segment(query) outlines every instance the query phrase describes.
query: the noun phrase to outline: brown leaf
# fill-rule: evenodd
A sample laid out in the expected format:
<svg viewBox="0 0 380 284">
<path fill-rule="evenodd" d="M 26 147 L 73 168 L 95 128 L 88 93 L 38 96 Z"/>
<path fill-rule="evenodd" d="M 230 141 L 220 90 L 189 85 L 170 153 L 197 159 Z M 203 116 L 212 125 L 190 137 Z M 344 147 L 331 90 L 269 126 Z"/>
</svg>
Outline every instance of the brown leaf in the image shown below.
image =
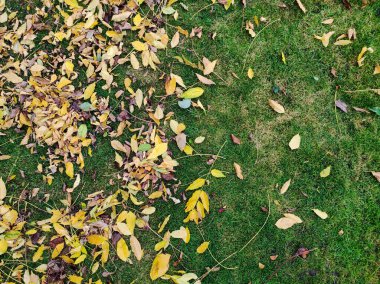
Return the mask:
<svg viewBox="0 0 380 284">
<path fill-rule="evenodd" d="M 234 166 L 236 174 L 237 177 L 242 180 L 243 179 L 244 179 L 243 175 L 242 174 L 241 166 L 239 164 L 235 163 L 234 162 Z"/>
<path fill-rule="evenodd" d="M 286 112 L 285 111 L 285 110 L 283 106 L 276 101 L 269 99 L 269 104 L 274 111 L 281 114 Z"/>
<path fill-rule="evenodd" d="M 350 10 L 352 7 L 349 1 L 347 0 L 342 0 L 342 2 L 346 9 Z"/>
<path fill-rule="evenodd" d="M 280 190 L 280 194 L 282 194 L 286 193 L 286 192 L 288 189 L 290 185 L 291 181 L 291 179 L 289 179 L 289 180 L 285 182 L 283 186 L 282 186 Z"/>
<path fill-rule="evenodd" d="M 236 144 L 240 145 L 241 143 L 240 139 L 235 136 L 236 135 L 231 134 L 230 136 L 233 143 Z"/>
</svg>

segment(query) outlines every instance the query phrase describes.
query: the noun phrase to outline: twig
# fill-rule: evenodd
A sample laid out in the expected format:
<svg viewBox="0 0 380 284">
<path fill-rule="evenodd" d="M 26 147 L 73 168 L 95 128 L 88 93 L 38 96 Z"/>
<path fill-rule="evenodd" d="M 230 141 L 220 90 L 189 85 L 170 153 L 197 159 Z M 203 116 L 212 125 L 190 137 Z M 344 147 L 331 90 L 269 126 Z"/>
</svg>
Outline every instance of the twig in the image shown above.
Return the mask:
<svg viewBox="0 0 380 284">
<path fill-rule="evenodd" d="M 366 89 L 354 90 L 347 90 L 342 92 L 349 93 L 353 93 L 368 92 L 370 91 L 375 92 L 380 92 L 380 89 L 370 88 Z"/>
<path fill-rule="evenodd" d="M 244 62 L 242 70 L 243 72 L 245 69 L 247 58 L 247 57 L 252 46 L 255 41 L 258 37 L 263 31 L 274 23 L 280 20 L 281 19 L 277 19 L 269 23 L 260 30 L 253 39 L 250 44 L 244 59 Z"/>
<path fill-rule="evenodd" d="M 212 4 L 207 5 L 195 12 L 191 18 L 190 17 L 191 21 L 195 16 L 196 15 L 202 11 L 208 8 L 209 7 L 213 6 L 215 3 L 210 3 Z"/>
<path fill-rule="evenodd" d="M 271 211 L 269 195 L 268 197 L 268 213 L 266 218 L 263 224 L 257 232 L 246 242 L 244 246 L 243 246 L 238 250 L 237 250 L 222 260 L 221 259 L 220 264 L 224 263 L 226 261 L 237 254 L 244 250 L 252 241 L 254 241 L 259 234 L 263 229 L 267 223 L 268 222 Z M 210 269 L 200 277 L 196 280 L 202 280 L 211 272 L 215 270 L 218 266 L 218 264 L 217 264 Z"/>
<path fill-rule="evenodd" d="M 197 156 L 215 156 L 217 158 L 225 159 L 225 157 L 213 154 L 204 154 L 201 153 L 197 154 L 182 156 L 174 159 L 178 160 L 180 159 L 187 158 Z"/>
</svg>

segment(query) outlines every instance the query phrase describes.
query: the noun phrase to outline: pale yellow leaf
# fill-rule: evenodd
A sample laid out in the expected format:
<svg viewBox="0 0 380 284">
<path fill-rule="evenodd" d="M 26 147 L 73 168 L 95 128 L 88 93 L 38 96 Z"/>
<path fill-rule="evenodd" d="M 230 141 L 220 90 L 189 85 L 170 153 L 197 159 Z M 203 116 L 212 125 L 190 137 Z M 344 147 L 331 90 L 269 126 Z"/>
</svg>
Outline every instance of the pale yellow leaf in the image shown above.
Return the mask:
<svg viewBox="0 0 380 284">
<path fill-rule="evenodd" d="M 242 170 L 240 165 L 234 162 L 234 169 L 235 167 L 236 176 L 240 179 L 244 179 L 243 175 L 242 174 Z"/>
<path fill-rule="evenodd" d="M 305 7 L 301 1 L 302 0 L 296 0 L 296 2 L 299 7 L 303 12 L 304 13 L 308 12 L 307 11 Z"/>
<path fill-rule="evenodd" d="M 339 40 L 335 42 L 334 41 L 334 45 L 339 46 L 343 46 L 348 45 L 352 43 L 352 41 L 348 40 Z"/>
<path fill-rule="evenodd" d="M 328 168 L 323 169 L 320 173 L 320 177 L 324 178 L 329 176 L 331 171 L 331 166 L 326 167 Z"/>
<path fill-rule="evenodd" d="M 140 261 L 142 258 L 144 253 L 141 247 L 140 243 L 136 237 L 132 235 L 130 238 L 130 243 L 132 251 L 134 254 L 137 260 Z"/>
<path fill-rule="evenodd" d="M 2 178 L 0 176 L 0 201 L 4 199 L 6 197 L 7 193 L 6 186 Z"/>
<path fill-rule="evenodd" d="M 253 79 L 254 75 L 254 72 L 252 68 L 249 68 L 247 72 L 247 75 L 249 79 Z"/>
<path fill-rule="evenodd" d="M 283 106 L 276 101 L 269 99 L 269 101 L 268 102 L 272 109 L 276 112 L 281 114 L 285 113 L 285 110 Z"/>
<path fill-rule="evenodd" d="M 291 181 L 291 179 L 290 179 L 284 183 L 280 190 L 280 194 L 282 194 L 286 193 L 286 192 L 288 189 L 290 185 Z"/>
<path fill-rule="evenodd" d="M 289 145 L 290 149 L 293 150 L 298 149 L 300 146 L 301 140 L 301 136 L 298 134 L 297 134 L 290 140 Z"/>
<path fill-rule="evenodd" d="M 70 177 L 71 178 L 75 177 L 74 176 L 74 167 L 72 162 L 66 162 L 65 165 L 65 171 L 66 175 Z"/>
<path fill-rule="evenodd" d="M 326 33 L 321 36 L 314 35 L 315 38 L 321 41 L 324 47 L 327 47 L 329 44 L 330 38 L 335 32 L 333 31 L 329 31 L 331 32 Z"/>
<path fill-rule="evenodd" d="M 177 46 L 179 44 L 180 36 L 179 32 L 177 31 L 174 35 L 171 41 L 171 48 L 173 48 Z"/>
<path fill-rule="evenodd" d="M 328 214 L 327 213 L 322 211 L 318 209 L 312 209 L 316 215 L 320 217 L 321 219 L 325 219 L 328 218 Z"/>
</svg>

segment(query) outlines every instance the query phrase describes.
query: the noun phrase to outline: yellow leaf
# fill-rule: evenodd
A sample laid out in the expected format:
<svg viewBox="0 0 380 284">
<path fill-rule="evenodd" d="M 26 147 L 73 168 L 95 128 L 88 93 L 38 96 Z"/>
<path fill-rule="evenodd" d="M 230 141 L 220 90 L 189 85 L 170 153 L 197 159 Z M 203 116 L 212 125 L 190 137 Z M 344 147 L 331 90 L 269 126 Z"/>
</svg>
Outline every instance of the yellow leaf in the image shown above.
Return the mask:
<svg viewBox="0 0 380 284">
<path fill-rule="evenodd" d="M 78 8 L 80 7 L 77 1 L 75 0 L 64 0 L 65 3 L 71 7 L 69 8 L 76 9 L 74 8 Z"/>
<path fill-rule="evenodd" d="M 58 83 L 57 84 L 57 88 L 60 89 L 61 89 L 66 86 L 70 84 L 72 81 L 66 78 L 67 77 L 62 77 Z"/>
<path fill-rule="evenodd" d="M 133 52 L 130 56 L 131 66 L 132 64 L 133 69 L 137 70 L 138 68 L 139 70 L 140 66 L 139 62 L 134 53 Z"/>
<path fill-rule="evenodd" d="M 95 87 L 96 87 L 96 83 L 97 82 L 93 83 L 88 86 L 87 87 L 84 92 L 84 100 L 86 100 L 90 98 L 91 98 L 94 93 Z"/>
<path fill-rule="evenodd" d="M 8 244 L 6 240 L 4 239 L 0 239 L 0 255 L 4 254 L 4 252 L 5 254 L 8 248 Z"/>
<path fill-rule="evenodd" d="M 81 284 L 83 280 L 83 278 L 79 276 L 75 275 L 70 275 L 68 278 L 70 282 L 77 284 Z"/>
<path fill-rule="evenodd" d="M 328 214 L 327 213 L 322 211 L 318 209 L 312 209 L 316 215 L 320 217 L 321 219 L 325 219 L 328 218 Z"/>
<path fill-rule="evenodd" d="M 201 254 L 205 252 L 208 248 L 210 242 L 204 242 L 196 249 L 198 250 L 196 250 L 198 254 Z"/>
<path fill-rule="evenodd" d="M 296 224 L 302 223 L 302 220 L 297 216 L 293 214 L 287 213 L 284 214 L 285 217 L 281 218 L 277 221 L 275 225 L 280 229 L 287 229 L 291 227 Z"/>
<path fill-rule="evenodd" d="M 176 80 L 174 77 L 169 79 L 165 82 L 165 86 L 166 94 L 169 95 L 170 95 L 174 93 L 176 88 Z"/>
<path fill-rule="evenodd" d="M 34 262 L 37 262 L 42 256 L 43 252 L 45 248 L 46 247 L 42 244 L 37 250 L 34 254 L 32 258 L 33 263 Z"/>
<path fill-rule="evenodd" d="M 254 72 L 252 68 L 249 68 L 247 74 L 248 78 L 251 79 L 254 77 Z"/>
<path fill-rule="evenodd" d="M 87 240 L 90 244 L 95 245 L 100 245 L 105 241 L 107 240 L 104 236 L 100 235 L 89 235 L 87 238 Z"/>
<path fill-rule="evenodd" d="M 286 58 L 284 52 L 281 52 L 281 57 L 284 64 L 286 64 Z"/>
<path fill-rule="evenodd" d="M 298 134 L 297 134 L 290 140 L 289 145 L 290 149 L 293 150 L 298 149 L 300 146 L 301 140 L 301 136 Z"/>
<path fill-rule="evenodd" d="M 139 41 L 134 41 L 131 43 L 135 50 L 140 51 L 144 51 L 148 49 L 148 48 L 147 44 L 143 43 Z"/>
<path fill-rule="evenodd" d="M 163 191 L 156 191 L 152 193 L 147 197 L 150 199 L 156 199 L 161 197 L 163 193 Z"/>
<path fill-rule="evenodd" d="M 203 178 L 199 178 L 197 179 L 188 186 L 186 190 L 193 190 L 197 189 L 201 187 L 205 184 L 206 180 Z"/>
<path fill-rule="evenodd" d="M 118 241 L 117 246 L 117 254 L 120 259 L 125 262 L 126 262 L 130 255 L 130 252 L 126 243 L 124 239 L 122 238 Z"/>
<path fill-rule="evenodd" d="M 53 227 L 58 234 L 64 236 L 69 236 L 69 234 L 67 230 L 61 225 L 57 223 L 53 223 Z"/>
<path fill-rule="evenodd" d="M 192 155 L 193 151 L 193 149 L 190 145 L 186 145 L 183 150 L 185 154 L 190 155 Z"/>
<path fill-rule="evenodd" d="M 156 256 L 152 264 L 151 270 L 150 272 L 150 276 L 152 280 L 155 280 L 164 275 L 168 271 L 169 267 L 169 263 L 171 255 L 169 254 L 161 254 L 161 253 L 157 255 Z"/>
<path fill-rule="evenodd" d="M 109 254 L 109 243 L 106 241 L 102 243 L 102 253 L 101 260 L 103 264 L 107 262 Z"/>
<path fill-rule="evenodd" d="M 159 143 L 158 145 L 157 143 L 148 157 L 147 159 L 151 160 L 155 160 L 156 159 L 163 154 L 166 153 L 168 145 L 167 143 Z"/>
<path fill-rule="evenodd" d="M 190 233 L 189 229 L 182 226 L 179 228 L 181 229 L 171 232 L 171 237 L 175 238 L 179 238 L 183 240 L 186 244 L 187 243 L 190 241 Z"/>
<path fill-rule="evenodd" d="M 212 170 L 211 171 L 211 175 L 218 178 L 222 178 L 226 176 L 225 175 L 220 170 L 214 169 Z"/>
<path fill-rule="evenodd" d="M 276 101 L 269 99 L 269 104 L 274 111 L 281 114 L 286 112 L 285 111 L 285 110 L 283 106 Z"/>
<path fill-rule="evenodd" d="M 7 192 L 5 184 L 2 178 L 0 176 L 0 201 L 4 199 L 6 196 Z"/>
<path fill-rule="evenodd" d="M 158 233 L 161 233 L 164 229 L 170 219 L 170 215 L 168 215 L 160 225 L 159 228 Z"/>
<path fill-rule="evenodd" d="M 64 242 L 57 244 L 52 253 L 52 256 L 51 256 L 53 259 L 57 257 L 62 251 L 64 247 L 64 243 L 62 243 Z"/>
<path fill-rule="evenodd" d="M 74 176 L 74 167 L 72 162 L 66 162 L 65 166 L 66 170 L 65 171 L 66 175 L 70 177 L 71 178 L 75 177 Z"/>
<path fill-rule="evenodd" d="M 87 255 L 85 254 L 80 255 L 75 261 L 74 264 L 76 265 L 81 263 L 86 259 Z"/>
<path fill-rule="evenodd" d="M 201 190 L 199 196 L 202 202 L 204 208 L 208 213 L 209 211 L 209 199 L 207 193 L 205 191 Z"/>
<path fill-rule="evenodd" d="M 203 89 L 199 87 L 194 87 L 196 88 L 191 88 L 189 89 L 179 96 L 180 98 L 191 99 L 199 97 L 204 93 L 204 91 Z"/>
<path fill-rule="evenodd" d="M 329 176 L 331 171 L 331 166 L 326 167 L 328 168 L 323 169 L 320 173 L 320 177 L 324 178 Z"/>
</svg>

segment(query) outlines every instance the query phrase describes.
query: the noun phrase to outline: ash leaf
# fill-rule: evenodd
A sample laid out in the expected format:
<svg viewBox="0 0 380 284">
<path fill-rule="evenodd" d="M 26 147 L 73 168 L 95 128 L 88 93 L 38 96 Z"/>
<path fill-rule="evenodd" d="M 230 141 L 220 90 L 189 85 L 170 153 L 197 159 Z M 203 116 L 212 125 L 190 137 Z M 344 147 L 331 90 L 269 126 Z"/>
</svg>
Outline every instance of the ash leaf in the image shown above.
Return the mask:
<svg viewBox="0 0 380 284">
<path fill-rule="evenodd" d="M 235 135 L 231 134 L 230 136 L 233 143 L 239 145 L 241 144 L 241 140 L 237 137 Z"/>
<path fill-rule="evenodd" d="M 348 112 L 347 108 L 347 104 L 344 102 L 340 100 L 336 100 L 335 102 L 335 106 L 341 110 L 342 111 L 346 113 Z"/>
</svg>

